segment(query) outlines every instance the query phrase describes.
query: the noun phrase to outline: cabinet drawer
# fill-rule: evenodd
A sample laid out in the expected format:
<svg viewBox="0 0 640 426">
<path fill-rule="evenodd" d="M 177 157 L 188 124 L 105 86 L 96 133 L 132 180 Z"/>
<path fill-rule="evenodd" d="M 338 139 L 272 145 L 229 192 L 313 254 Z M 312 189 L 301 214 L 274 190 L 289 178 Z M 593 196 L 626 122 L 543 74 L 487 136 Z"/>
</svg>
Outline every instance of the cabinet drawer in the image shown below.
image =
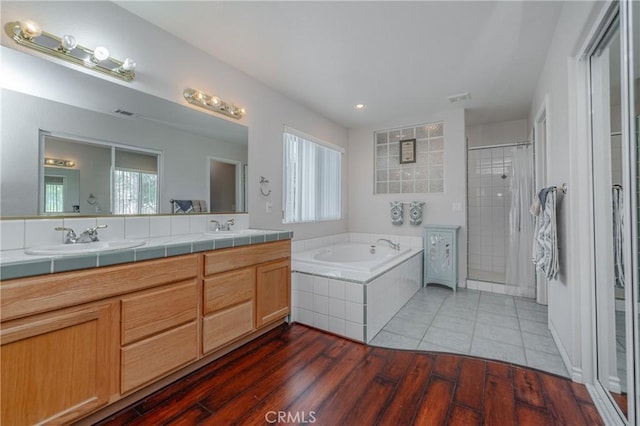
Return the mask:
<svg viewBox="0 0 640 426">
<path fill-rule="evenodd" d="M 203 310 L 205 315 L 216 311 L 248 300 L 252 300 L 254 296 L 255 268 L 252 267 L 234 271 L 218 274 L 204 280 L 204 305 Z"/>
<path fill-rule="evenodd" d="M 290 240 L 284 240 L 282 241 L 246 246 L 238 248 L 221 249 L 205 254 L 205 275 L 208 275 L 272 261 L 278 259 L 290 257 L 291 250 L 290 245 Z"/>
<path fill-rule="evenodd" d="M 195 321 L 166 332 L 128 346 L 121 349 L 121 393 L 125 393 L 157 379 L 178 368 L 189 363 L 197 358 L 197 325 Z"/>
<path fill-rule="evenodd" d="M 254 315 L 253 300 L 251 300 L 227 309 L 222 310 L 203 318 L 203 353 L 206 353 L 223 345 L 254 330 Z"/>
<path fill-rule="evenodd" d="M 159 290 L 155 290 L 123 298 L 121 302 L 122 314 L 121 342 L 122 346 L 190 321 L 195 320 L 197 313 L 197 289 L 195 280 L 190 280 L 185 282 L 165 287 Z"/>
</svg>

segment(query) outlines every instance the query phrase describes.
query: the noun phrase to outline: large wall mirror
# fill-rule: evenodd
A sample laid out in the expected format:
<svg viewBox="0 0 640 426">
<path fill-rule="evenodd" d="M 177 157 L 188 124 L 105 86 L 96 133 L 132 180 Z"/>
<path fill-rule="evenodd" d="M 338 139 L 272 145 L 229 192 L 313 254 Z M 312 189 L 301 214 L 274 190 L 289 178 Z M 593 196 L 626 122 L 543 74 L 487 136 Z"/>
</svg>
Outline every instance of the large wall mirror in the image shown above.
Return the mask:
<svg viewBox="0 0 640 426">
<path fill-rule="evenodd" d="M 172 212 L 171 199 L 207 201 L 207 211 L 216 213 L 243 212 L 247 210 L 244 178 L 248 160 L 248 128 L 242 125 L 187 106 L 165 100 L 104 79 L 76 71 L 43 59 L 2 47 L 2 65 L 3 79 L 1 92 L 0 199 L 0 216 L 143 214 L 167 214 Z M 234 173 L 213 173 L 211 159 L 234 166 Z"/>
</svg>

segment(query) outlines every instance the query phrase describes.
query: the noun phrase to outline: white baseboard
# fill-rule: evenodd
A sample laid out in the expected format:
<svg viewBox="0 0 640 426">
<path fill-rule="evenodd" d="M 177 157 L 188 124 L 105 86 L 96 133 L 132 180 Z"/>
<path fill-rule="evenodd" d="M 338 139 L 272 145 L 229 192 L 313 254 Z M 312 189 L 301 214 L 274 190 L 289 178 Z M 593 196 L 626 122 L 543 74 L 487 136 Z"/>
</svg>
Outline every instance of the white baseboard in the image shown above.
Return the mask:
<svg viewBox="0 0 640 426">
<path fill-rule="evenodd" d="M 582 368 L 573 365 L 567 351 L 562 342 L 552 321 L 549 319 L 549 329 L 551 333 L 553 339 L 555 343 L 558 348 L 565 367 L 569 373 L 572 380 L 579 383 L 583 383 L 583 372 Z"/>
</svg>

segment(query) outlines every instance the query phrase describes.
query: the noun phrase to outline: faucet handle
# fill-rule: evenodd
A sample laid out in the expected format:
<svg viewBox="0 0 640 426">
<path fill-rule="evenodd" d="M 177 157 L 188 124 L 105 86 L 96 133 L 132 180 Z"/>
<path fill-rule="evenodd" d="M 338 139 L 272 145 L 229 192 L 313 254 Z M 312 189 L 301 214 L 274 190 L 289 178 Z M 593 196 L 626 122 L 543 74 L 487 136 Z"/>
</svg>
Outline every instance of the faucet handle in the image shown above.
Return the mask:
<svg viewBox="0 0 640 426">
<path fill-rule="evenodd" d="M 232 218 L 232 219 L 227 220 L 226 222 L 227 226 L 235 225 L 235 219 Z"/>
<path fill-rule="evenodd" d="M 65 236 L 65 244 L 71 244 L 76 242 L 77 237 L 75 232 L 72 228 L 66 227 L 61 227 L 59 226 L 54 228 L 54 230 L 59 231 L 65 231 L 67 232 Z"/>
</svg>

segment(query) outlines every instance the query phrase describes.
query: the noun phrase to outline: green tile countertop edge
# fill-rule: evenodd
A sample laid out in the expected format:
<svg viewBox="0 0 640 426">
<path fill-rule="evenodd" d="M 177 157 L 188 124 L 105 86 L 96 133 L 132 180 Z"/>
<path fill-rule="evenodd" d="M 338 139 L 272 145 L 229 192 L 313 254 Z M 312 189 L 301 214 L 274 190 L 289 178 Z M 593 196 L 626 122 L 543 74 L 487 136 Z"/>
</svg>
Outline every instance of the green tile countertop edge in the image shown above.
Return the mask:
<svg viewBox="0 0 640 426">
<path fill-rule="evenodd" d="M 199 240 L 191 242 L 170 243 L 153 246 L 144 246 L 129 249 L 96 253 L 89 253 L 85 255 L 41 257 L 31 260 L 22 258 L 15 261 L 7 261 L 0 264 L 0 280 L 5 280 L 63 272 L 115 265 L 169 257 L 233 247 L 237 247 L 276 241 L 293 239 L 293 231 L 273 231 L 258 235 L 244 236 L 229 238 L 223 238 L 207 240 Z"/>
</svg>

